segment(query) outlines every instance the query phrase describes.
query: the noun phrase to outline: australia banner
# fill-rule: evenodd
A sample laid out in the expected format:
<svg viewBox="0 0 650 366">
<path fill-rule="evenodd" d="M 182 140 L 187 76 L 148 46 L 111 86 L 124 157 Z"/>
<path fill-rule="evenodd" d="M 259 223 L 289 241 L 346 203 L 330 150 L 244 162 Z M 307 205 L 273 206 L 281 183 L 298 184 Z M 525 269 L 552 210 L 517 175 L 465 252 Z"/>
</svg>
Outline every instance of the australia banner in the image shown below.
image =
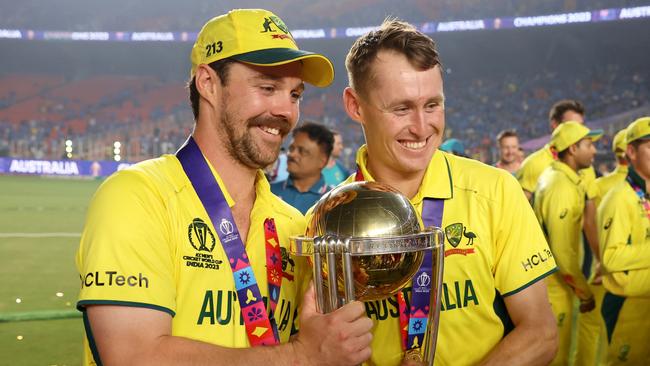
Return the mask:
<svg viewBox="0 0 650 366">
<path fill-rule="evenodd" d="M 97 177 L 105 177 L 110 175 L 117 171 L 125 168 L 131 165 L 130 163 L 109 161 L 71 160 L 43 160 L 31 159 L 9 158 L 0 158 L 0 174 L 33 175 L 64 176 Z"/>
</svg>

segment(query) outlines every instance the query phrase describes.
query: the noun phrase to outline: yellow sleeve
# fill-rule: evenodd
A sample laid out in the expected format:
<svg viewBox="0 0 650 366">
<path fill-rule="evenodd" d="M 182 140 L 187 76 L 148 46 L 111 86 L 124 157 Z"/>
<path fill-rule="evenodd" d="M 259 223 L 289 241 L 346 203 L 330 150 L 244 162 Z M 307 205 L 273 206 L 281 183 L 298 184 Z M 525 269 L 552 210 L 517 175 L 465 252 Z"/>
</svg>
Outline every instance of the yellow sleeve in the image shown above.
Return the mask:
<svg viewBox="0 0 650 366">
<path fill-rule="evenodd" d="M 602 207 L 598 212 L 599 238 L 602 256 L 602 263 L 607 272 L 616 272 L 650 268 L 650 242 L 646 236 L 645 242 L 634 242 L 632 232 L 635 221 L 635 215 L 638 210 L 636 206 L 636 202 L 631 202 L 623 198 L 620 193 L 624 193 L 620 191 L 611 192 L 620 194 L 607 195 L 603 202 Z"/>
<path fill-rule="evenodd" d="M 595 183 L 596 179 L 596 175 L 595 170 L 592 165 L 590 167 L 580 170 L 579 174 L 582 180 L 582 184 L 587 196 L 587 199 L 595 199 L 599 193 L 599 189 Z"/>
<path fill-rule="evenodd" d="M 515 294 L 552 273 L 556 270 L 556 263 L 540 228 L 530 205 L 514 178 L 505 172 L 501 177 L 503 181 L 500 194 L 501 202 L 494 205 L 491 214 L 495 217 L 493 230 L 496 239 L 495 264 L 495 281 L 497 289 L 503 296 Z"/>
<path fill-rule="evenodd" d="M 582 238 L 581 234 L 582 224 L 583 206 L 580 201 L 585 197 L 579 197 L 573 187 L 560 184 L 556 184 L 546 192 L 542 204 L 543 229 L 546 231 L 550 246 L 559 268 L 559 272 L 564 280 L 574 291 L 579 298 L 585 300 L 593 296 L 589 288 L 587 280 L 582 272 L 580 260 L 581 256 Z"/>
<path fill-rule="evenodd" d="M 154 185 L 143 174 L 130 170 L 124 170 L 107 179 L 98 190 L 91 202 L 76 259 L 77 266 L 81 279 L 81 288 L 78 307 L 82 307 L 88 304 L 116 304 L 147 307 L 165 311 L 173 315 L 176 307 L 174 269 L 170 239 L 170 227 L 165 202 Z"/>
<path fill-rule="evenodd" d="M 602 204 L 598 211 L 598 219 L 599 237 L 603 259 L 602 263 L 605 270 L 602 282 L 609 292 L 622 296 L 633 296 L 650 297 L 650 242 L 647 238 L 643 239 L 647 228 L 635 221 L 635 213 L 638 209 L 636 200 L 627 201 L 619 188 L 606 194 Z M 632 235 L 636 229 L 638 235 Z"/>
<path fill-rule="evenodd" d="M 599 207 L 604 195 L 605 191 L 603 185 L 604 185 L 603 180 L 604 177 L 600 177 L 595 180 L 592 187 L 592 189 L 593 199 L 597 209 Z M 589 192 L 587 194 L 589 197 Z"/>
<path fill-rule="evenodd" d="M 535 156 L 531 155 L 528 159 L 525 160 L 520 168 L 516 173 L 516 177 L 519 183 L 523 189 L 531 193 L 535 192 L 537 181 L 541 172 L 537 166 Z"/>
</svg>

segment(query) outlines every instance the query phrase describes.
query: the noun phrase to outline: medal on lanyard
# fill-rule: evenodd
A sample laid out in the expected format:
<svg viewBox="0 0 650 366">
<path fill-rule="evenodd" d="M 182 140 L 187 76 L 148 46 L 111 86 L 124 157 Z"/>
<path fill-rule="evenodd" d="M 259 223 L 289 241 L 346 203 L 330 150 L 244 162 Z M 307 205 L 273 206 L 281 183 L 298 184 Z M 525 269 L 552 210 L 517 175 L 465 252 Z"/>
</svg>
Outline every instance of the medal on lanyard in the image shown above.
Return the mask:
<svg viewBox="0 0 650 366">
<path fill-rule="evenodd" d="M 627 180 L 628 182 L 631 186 L 639 198 L 639 199 L 645 210 L 646 215 L 650 221 L 650 203 L 647 198 L 646 195 L 640 187 L 634 183 L 630 177 L 628 175 Z"/>
<path fill-rule="evenodd" d="M 281 280 L 281 258 L 277 232 L 273 219 L 266 219 L 264 225 L 267 268 L 267 276 L 269 291 L 269 304 L 271 312 L 270 320 L 245 248 L 226 199 L 199 148 L 191 136 L 176 155 L 215 228 L 228 259 L 231 267 L 236 290 L 248 338 L 251 346 L 272 345 L 279 343 L 279 337 L 276 324 L 273 316 L 279 295 Z"/>
</svg>

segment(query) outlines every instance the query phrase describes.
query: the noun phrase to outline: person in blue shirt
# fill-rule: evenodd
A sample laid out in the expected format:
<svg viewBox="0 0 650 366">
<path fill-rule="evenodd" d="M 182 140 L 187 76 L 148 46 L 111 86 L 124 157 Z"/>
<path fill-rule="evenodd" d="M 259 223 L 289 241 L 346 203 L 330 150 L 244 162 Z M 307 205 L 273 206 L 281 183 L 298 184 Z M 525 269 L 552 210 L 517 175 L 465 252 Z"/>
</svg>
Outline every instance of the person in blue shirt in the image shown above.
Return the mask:
<svg viewBox="0 0 650 366">
<path fill-rule="evenodd" d="M 334 143 L 332 152 L 329 160 L 326 166 L 322 171 L 326 183 L 332 186 L 336 186 L 348 177 L 351 173 L 339 160 L 344 148 L 343 141 L 341 134 L 336 131 L 332 131 L 334 138 Z"/>
<path fill-rule="evenodd" d="M 327 184 L 321 172 L 328 162 L 334 145 L 334 138 L 332 132 L 326 127 L 320 124 L 312 122 L 307 122 L 292 131 L 292 139 L 287 156 L 287 170 L 289 174 L 288 179 L 271 184 L 271 191 L 289 204 L 305 214 L 309 208 L 315 204 L 323 194 L 327 192 L 333 187 Z"/>
</svg>

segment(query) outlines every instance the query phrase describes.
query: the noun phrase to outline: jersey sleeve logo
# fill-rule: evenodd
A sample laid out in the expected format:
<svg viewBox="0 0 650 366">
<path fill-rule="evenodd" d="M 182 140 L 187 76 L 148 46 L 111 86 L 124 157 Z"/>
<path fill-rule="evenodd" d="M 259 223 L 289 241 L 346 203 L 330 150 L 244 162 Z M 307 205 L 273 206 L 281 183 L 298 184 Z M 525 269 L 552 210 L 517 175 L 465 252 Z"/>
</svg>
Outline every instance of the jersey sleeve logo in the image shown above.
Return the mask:
<svg viewBox="0 0 650 366">
<path fill-rule="evenodd" d="M 604 230 L 608 230 L 610 227 L 612 223 L 613 219 L 613 218 L 609 217 L 611 218 L 608 218 L 603 227 Z"/>
<path fill-rule="evenodd" d="M 560 219 L 564 219 L 567 215 L 568 213 L 568 209 L 566 208 L 563 210 L 562 210 L 559 216 Z"/>
</svg>

